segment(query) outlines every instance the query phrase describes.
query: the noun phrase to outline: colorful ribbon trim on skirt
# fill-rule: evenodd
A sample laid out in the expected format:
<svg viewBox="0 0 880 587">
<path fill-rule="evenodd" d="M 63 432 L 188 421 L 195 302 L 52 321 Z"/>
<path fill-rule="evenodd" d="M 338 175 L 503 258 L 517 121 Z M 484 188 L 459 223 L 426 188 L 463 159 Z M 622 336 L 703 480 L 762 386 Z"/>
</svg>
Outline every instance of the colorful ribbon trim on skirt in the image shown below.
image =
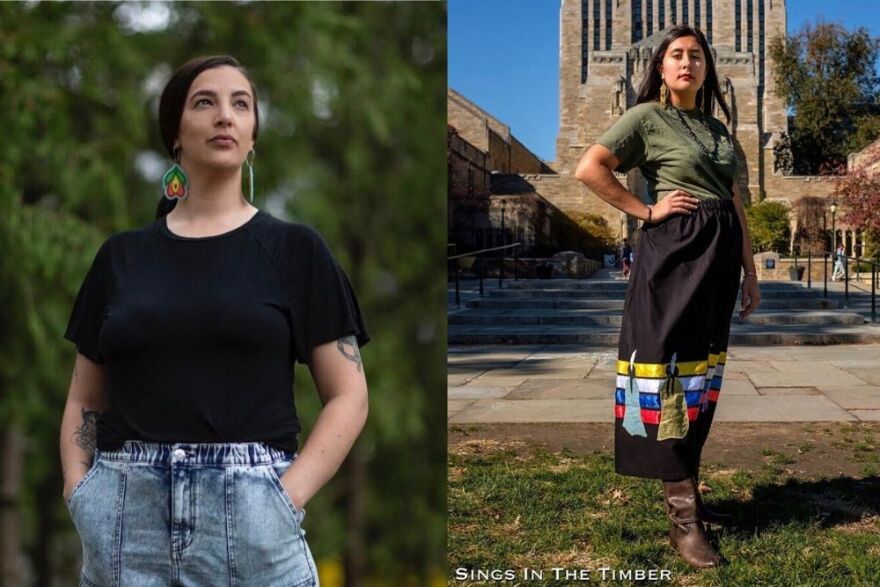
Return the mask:
<svg viewBox="0 0 880 587">
<path fill-rule="evenodd" d="M 626 417 L 626 407 L 634 403 L 634 391 L 638 387 L 638 401 L 642 423 L 658 425 L 661 423 L 661 393 L 668 383 L 674 385 L 673 391 L 677 391 L 679 383 L 684 396 L 688 420 L 692 422 L 708 409 L 710 403 L 716 403 L 719 397 L 726 357 L 726 351 L 718 354 L 710 354 L 706 361 L 696 361 L 672 363 L 632 363 L 632 371 L 628 361 L 618 359 L 616 388 L 615 416 L 618 420 Z M 634 435 L 642 435 L 637 426 L 633 427 L 633 421 L 629 420 L 628 427 Z M 674 364 L 677 373 L 671 382 L 668 367 Z M 629 403 L 627 400 L 628 390 L 630 394 Z"/>
</svg>

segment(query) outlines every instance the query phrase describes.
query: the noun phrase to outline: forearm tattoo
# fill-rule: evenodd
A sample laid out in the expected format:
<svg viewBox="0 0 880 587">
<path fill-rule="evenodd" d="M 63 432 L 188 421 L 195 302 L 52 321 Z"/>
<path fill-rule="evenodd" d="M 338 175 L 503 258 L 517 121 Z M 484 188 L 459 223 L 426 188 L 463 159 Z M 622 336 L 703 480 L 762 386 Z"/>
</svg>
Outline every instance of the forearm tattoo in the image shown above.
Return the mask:
<svg viewBox="0 0 880 587">
<path fill-rule="evenodd" d="M 76 429 L 74 433 L 76 444 L 86 452 L 90 456 L 93 458 L 96 446 L 96 424 L 100 412 L 87 410 L 82 407 L 82 413 L 83 421 L 82 426 Z M 91 465 L 90 461 L 82 464 Z"/>
<path fill-rule="evenodd" d="M 352 335 L 338 339 L 337 346 L 341 354 L 346 358 L 356 363 L 359 372 L 362 370 L 362 363 L 356 339 L 353 335 Z"/>
</svg>

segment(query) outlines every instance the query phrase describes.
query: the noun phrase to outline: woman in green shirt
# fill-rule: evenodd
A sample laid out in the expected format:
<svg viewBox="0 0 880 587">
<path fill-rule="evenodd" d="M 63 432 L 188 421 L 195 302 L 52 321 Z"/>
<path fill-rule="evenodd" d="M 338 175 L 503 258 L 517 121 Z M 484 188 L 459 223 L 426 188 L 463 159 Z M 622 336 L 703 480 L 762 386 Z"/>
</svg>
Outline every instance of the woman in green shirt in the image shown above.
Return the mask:
<svg viewBox="0 0 880 587">
<path fill-rule="evenodd" d="M 757 308 L 760 298 L 745 215 L 737 186 L 737 161 L 732 137 L 723 123 L 711 115 L 716 100 L 730 123 L 730 112 L 721 93 L 709 45 L 700 29 L 677 25 L 656 48 L 640 88 L 637 101 L 584 155 L 574 175 L 603 200 L 644 222 L 638 241 L 624 308 L 619 347 L 615 409 L 615 460 L 617 473 L 663 480 L 671 542 L 687 563 L 697 567 L 716 567 L 723 561 L 706 537 L 704 522 L 726 522 L 733 518 L 709 511 L 700 498 L 698 477 L 700 458 L 714 415 L 726 360 L 731 318 L 743 269 L 741 319 Z M 646 179 L 649 199 L 647 203 L 626 190 L 612 174 L 638 167 Z"/>
</svg>

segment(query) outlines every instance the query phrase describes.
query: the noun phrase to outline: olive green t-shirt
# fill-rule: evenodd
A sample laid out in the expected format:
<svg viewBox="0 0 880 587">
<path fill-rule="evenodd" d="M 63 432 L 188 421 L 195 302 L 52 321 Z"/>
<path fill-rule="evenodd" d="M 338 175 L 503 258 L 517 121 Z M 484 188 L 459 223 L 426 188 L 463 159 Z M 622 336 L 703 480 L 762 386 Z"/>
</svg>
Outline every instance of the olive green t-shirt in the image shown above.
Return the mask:
<svg viewBox="0 0 880 587">
<path fill-rule="evenodd" d="M 731 137 L 725 125 L 719 119 L 704 114 L 697 108 L 689 111 L 678 109 L 671 104 L 665 109 L 657 102 L 645 102 L 630 108 L 596 142 L 611 150 L 619 160 L 618 172 L 625 172 L 638 166 L 647 182 L 648 192 L 651 202 L 657 202 L 670 192 L 681 189 L 700 199 L 731 199 L 738 164 Z M 709 152 L 703 150 L 688 131 L 688 127 Z"/>
</svg>

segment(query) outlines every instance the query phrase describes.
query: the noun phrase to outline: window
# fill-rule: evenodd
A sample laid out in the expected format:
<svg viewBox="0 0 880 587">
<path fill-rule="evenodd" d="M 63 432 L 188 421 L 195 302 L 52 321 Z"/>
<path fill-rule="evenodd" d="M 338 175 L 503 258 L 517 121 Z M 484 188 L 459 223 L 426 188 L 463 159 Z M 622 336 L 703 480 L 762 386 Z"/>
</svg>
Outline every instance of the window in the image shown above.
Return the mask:
<svg viewBox="0 0 880 587">
<path fill-rule="evenodd" d="M 588 0 L 582 0 L 582 27 L 581 44 L 582 48 L 581 71 L 581 84 L 585 83 L 587 79 L 588 69 L 589 34 L 589 23 L 588 19 L 589 11 Z"/>
<path fill-rule="evenodd" d="M 688 0 L 682 0 L 682 22 L 684 25 L 688 25 L 689 14 L 688 13 L 689 6 L 688 5 Z"/>
<path fill-rule="evenodd" d="M 646 26 L 647 28 L 647 36 L 653 35 L 653 0 L 646 0 L 647 18 Z"/>
<path fill-rule="evenodd" d="M 673 0 L 670 4 L 670 20 L 673 25 L 677 24 L 676 1 L 678 0 Z"/>
<path fill-rule="evenodd" d="M 759 54 L 759 86 L 763 89 L 764 83 L 765 59 L 765 24 L 764 1 L 760 0 L 758 1 L 759 23 L 759 44 L 758 48 Z"/>
<path fill-rule="evenodd" d="M 658 25 L 660 29 L 665 28 L 665 4 L 666 0 L 659 0 L 658 9 Z"/>
<path fill-rule="evenodd" d="M 701 17 L 700 9 L 700 0 L 695 0 L 694 7 L 694 26 L 699 27 L 700 25 L 700 15 Z"/>
<path fill-rule="evenodd" d="M 710 45 L 712 42 L 712 0 L 706 0 L 706 30 L 707 40 Z"/>
<path fill-rule="evenodd" d="M 642 20 L 641 13 L 642 7 L 641 0 L 633 0 L 632 7 L 632 42 L 639 42 L 642 38 Z"/>
<path fill-rule="evenodd" d="M 753 50 L 753 0 L 747 0 L 747 50 L 752 53 Z"/>
<path fill-rule="evenodd" d="M 593 50 L 600 50 L 600 29 L 599 25 L 600 21 L 600 0 L 593 0 L 593 23 L 594 43 Z"/>
<path fill-rule="evenodd" d="M 735 50 L 738 52 L 742 50 L 741 37 L 741 0 L 735 0 Z"/>
<path fill-rule="evenodd" d="M 612 9 L 611 0 L 605 0 L 605 8 L 606 26 L 605 30 L 606 36 L 605 43 L 606 41 L 606 50 L 610 50 L 612 43 L 612 33 L 613 29 L 612 22 Z"/>
</svg>

